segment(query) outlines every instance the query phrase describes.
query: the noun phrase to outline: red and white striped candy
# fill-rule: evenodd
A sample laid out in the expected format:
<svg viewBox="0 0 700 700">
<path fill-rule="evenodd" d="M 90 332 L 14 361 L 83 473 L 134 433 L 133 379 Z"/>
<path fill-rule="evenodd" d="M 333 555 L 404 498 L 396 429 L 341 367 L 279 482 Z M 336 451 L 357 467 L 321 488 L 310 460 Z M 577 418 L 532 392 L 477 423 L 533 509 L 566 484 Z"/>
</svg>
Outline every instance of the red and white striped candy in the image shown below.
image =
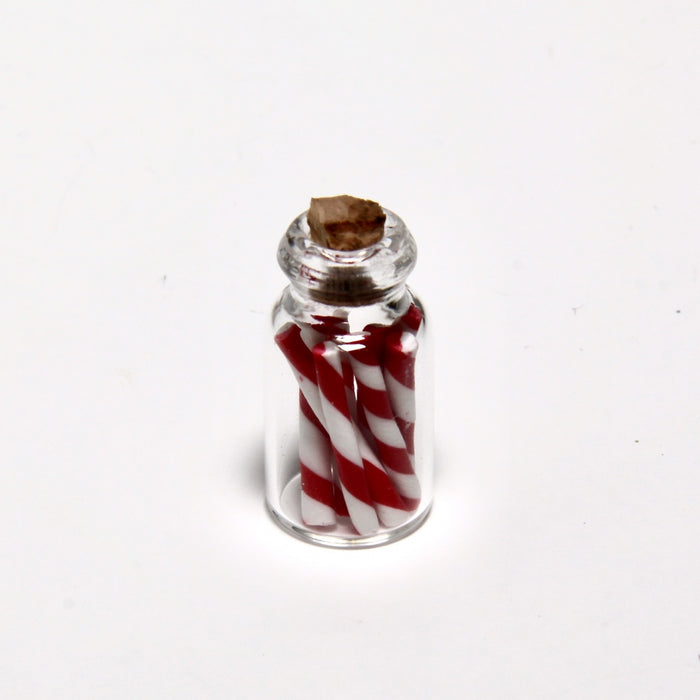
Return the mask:
<svg viewBox="0 0 700 700">
<path fill-rule="evenodd" d="M 397 490 L 369 441 L 372 437 L 361 405 L 359 405 L 354 392 L 355 378 L 349 353 L 341 350 L 340 356 L 342 363 L 343 375 L 348 403 L 364 468 L 368 486 L 380 521 L 385 527 L 395 527 L 406 521 L 410 514 L 409 510 Z"/>
<path fill-rule="evenodd" d="M 336 523 L 335 499 L 331 465 L 331 447 L 328 434 L 312 411 L 304 395 L 300 391 L 299 440 L 299 454 L 301 481 L 301 507 L 302 519 L 307 525 L 322 526 L 329 526 Z"/>
<path fill-rule="evenodd" d="M 339 478 L 344 498 L 352 524 L 361 535 L 375 534 L 380 527 L 367 482 L 363 461 L 358 445 L 356 428 L 353 422 L 346 392 L 346 387 L 341 358 L 341 351 L 335 343 L 327 341 L 314 346 L 313 355 L 325 424 L 336 460 Z"/>
<path fill-rule="evenodd" d="M 303 341 L 300 328 L 294 324 L 288 324 L 276 335 L 275 340 L 292 368 L 300 388 L 299 451 L 301 478 L 301 499 L 302 519 L 306 524 L 319 526 L 330 525 L 336 522 L 335 515 L 347 515 L 347 511 L 340 492 L 334 485 L 330 439 L 323 424 L 323 415 L 312 354 Z"/>
<path fill-rule="evenodd" d="M 415 401 L 415 361 L 418 344 L 416 336 L 409 332 L 396 330 L 387 336 L 385 346 L 383 374 L 391 406 L 399 429 L 403 437 L 410 456 L 414 456 L 414 433 L 416 416 Z"/>
<path fill-rule="evenodd" d="M 312 354 L 303 341 L 301 335 L 301 329 L 295 323 L 287 323 L 275 336 L 276 343 L 285 356 L 291 367 L 300 389 L 312 410 L 322 423 L 322 410 L 319 392 L 316 379 L 316 373 Z"/>
<path fill-rule="evenodd" d="M 392 407 L 399 427 L 406 443 L 409 454 L 414 463 L 415 401 L 415 358 L 418 346 L 416 335 L 423 321 L 423 312 L 414 302 L 399 320 L 398 327 L 387 336 L 385 347 L 383 371 Z M 406 331 L 403 335 L 399 329 Z"/>
<path fill-rule="evenodd" d="M 365 438 L 358 432 L 358 445 L 362 459 L 368 485 L 381 523 L 387 527 L 395 527 L 405 522 L 410 517 L 410 512 L 404 500 L 399 494 L 395 486 L 384 467 L 379 460 Z"/>
<path fill-rule="evenodd" d="M 314 346 L 323 341 L 331 339 L 348 331 L 348 323 L 346 318 L 333 316 L 312 316 L 314 324 L 299 323 L 301 338 L 308 350 L 313 362 L 312 350 Z M 338 516 L 348 516 L 348 511 L 344 499 L 335 461 L 330 459 L 330 475 L 325 475 L 332 481 L 334 500 L 334 509 Z M 349 402 L 354 401 L 353 384 L 355 378 L 346 376 L 346 383 L 349 382 Z M 328 441 L 329 454 L 332 455 L 330 440 L 324 427 L 325 436 Z M 325 422 L 322 412 L 317 415 L 317 420 L 321 423 Z M 302 479 L 302 504 L 304 499 L 304 483 Z"/>
<path fill-rule="evenodd" d="M 419 506 L 421 494 L 421 489 L 403 436 L 397 424 L 390 402 L 379 358 L 379 350 L 369 337 L 367 344 L 357 346 L 349 350 L 357 383 L 358 402 L 362 408 L 382 463 L 407 508 L 413 510 Z"/>
</svg>

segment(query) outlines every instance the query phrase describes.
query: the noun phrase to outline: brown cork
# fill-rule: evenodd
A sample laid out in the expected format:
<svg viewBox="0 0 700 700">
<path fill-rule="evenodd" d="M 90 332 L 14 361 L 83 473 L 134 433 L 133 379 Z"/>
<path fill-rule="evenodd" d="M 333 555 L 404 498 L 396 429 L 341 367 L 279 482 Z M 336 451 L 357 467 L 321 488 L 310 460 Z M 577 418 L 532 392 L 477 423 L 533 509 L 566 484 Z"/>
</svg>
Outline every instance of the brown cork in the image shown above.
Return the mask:
<svg viewBox="0 0 700 700">
<path fill-rule="evenodd" d="M 384 233 L 384 224 L 386 216 L 379 204 L 373 201 L 345 195 L 333 196 L 335 197 L 312 198 L 307 215 L 312 240 L 325 247 L 342 251 L 355 250 L 367 247 L 381 240 Z"/>
</svg>

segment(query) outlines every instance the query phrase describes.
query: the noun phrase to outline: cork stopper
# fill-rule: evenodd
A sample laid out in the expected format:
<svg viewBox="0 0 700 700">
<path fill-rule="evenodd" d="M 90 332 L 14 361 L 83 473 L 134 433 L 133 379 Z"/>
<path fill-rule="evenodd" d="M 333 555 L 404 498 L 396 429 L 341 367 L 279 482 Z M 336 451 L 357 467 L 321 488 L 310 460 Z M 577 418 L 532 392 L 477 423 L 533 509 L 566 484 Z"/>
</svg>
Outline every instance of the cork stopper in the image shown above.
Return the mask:
<svg viewBox="0 0 700 700">
<path fill-rule="evenodd" d="M 383 236 L 386 216 L 380 205 L 376 202 L 347 195 L 340 195 L 331 197 L 312 198 L 307 215 L 311 239 L 318 244 L 331 249 L 342 251 L 356 250 L 367 247 L 379 241 Z"/>
</svg>

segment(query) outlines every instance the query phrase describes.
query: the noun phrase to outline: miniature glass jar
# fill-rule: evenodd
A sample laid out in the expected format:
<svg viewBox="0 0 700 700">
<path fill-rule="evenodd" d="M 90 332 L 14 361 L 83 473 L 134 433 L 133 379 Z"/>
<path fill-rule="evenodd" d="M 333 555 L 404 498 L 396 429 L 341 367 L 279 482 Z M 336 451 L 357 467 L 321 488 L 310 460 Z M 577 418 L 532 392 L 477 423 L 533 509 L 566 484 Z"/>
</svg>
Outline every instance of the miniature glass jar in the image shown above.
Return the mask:
<svg viewBox="0 0 700 700">
<path fill-rule="evenodd" d="M 321 246 L 311 239 L 305 211 L 291 223 L 278 248 L 278 262 L 290 281 L 274 307 L 272 315 L 274 343 L 270 343 L 267 362 L 265 473 L 267 508 L 281 527 L 302 539 L 326 546 L 356 548 L 388 543 L 410 534 L 423 523 L 431 507 L 433 484 L 433 402 L 432 363 L 428 323 L 423 305 L 405 283 L 416 262 L 416 243 L 400 217 L 385 209 L 384 234 L 380 241 L 359 250 L 339 251 Z"/>
</svg>

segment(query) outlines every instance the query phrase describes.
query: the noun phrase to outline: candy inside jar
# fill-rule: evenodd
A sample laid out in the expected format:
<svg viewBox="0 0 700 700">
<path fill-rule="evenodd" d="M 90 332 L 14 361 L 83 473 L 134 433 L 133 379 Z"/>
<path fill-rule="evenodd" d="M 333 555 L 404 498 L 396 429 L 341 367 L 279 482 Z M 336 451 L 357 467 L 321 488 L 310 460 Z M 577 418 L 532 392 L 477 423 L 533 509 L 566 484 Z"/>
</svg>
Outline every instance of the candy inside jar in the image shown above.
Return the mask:
<svg viewBox="0 0 700 700">
<path fill-rule="evenodd" d="M 393 541 L 415 530 L 428 515 L 432 494 L 432 388 L 426 318 L 421 303 L 404 284 L 415 263 L 415 242 L 401 220 L 392 212 L 346 197 L 318 200 L 291 224 L 280 245 L 278 260 L 291 280 L 273 311 L 275 349 L 268 365 L 266 449 L 266 491 L 268 508 L 280 525 L 301 538 L 329 546 L 352 547 L 371 546 Z M 334 235 L 324 238 L 318 227 L 327 229 Z M 359 248 L 347 247 L 349 239 L 354 246 L 373 241 Z"/>
</svg>

